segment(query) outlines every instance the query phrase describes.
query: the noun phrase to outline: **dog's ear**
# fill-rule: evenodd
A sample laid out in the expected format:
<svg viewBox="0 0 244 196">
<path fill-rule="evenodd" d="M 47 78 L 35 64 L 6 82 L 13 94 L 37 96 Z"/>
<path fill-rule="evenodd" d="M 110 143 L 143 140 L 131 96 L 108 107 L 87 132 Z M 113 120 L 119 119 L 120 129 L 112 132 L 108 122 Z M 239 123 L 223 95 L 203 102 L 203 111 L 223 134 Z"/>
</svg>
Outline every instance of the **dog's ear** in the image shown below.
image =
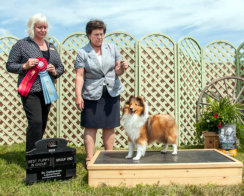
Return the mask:
<svg viewBox="0 0 244 196">
<path fill-rule="evenodd" d="M 136 100 L 137 98 L 137 102 L 138 100 L 140 102 L 141 106 L 144 106 L 144 100 L 141 96 L 137 96 Z"/>
<path fill-rule="evenodd" d="M 122 117 L 125 113 L 129 113 L 130 105 L 126 103 L 125 104 L 123 108 L 122 115 Z"/>
<path fill-rule="evenodd" d="M 144 99 L 140 96 L 139 95 L 136 99 L 139 103 L 142 108 L 143 108 L 141 114 L 142 115 L 146 114 L 145 113 L 145 104 Z"/>
<path fill-rule="evenodd" d="M 131 95 L 129 99 L 126 103 L 126 104 L 130 104 L 131 100 L 135 98 L 135 96 Z"/>
</svg>

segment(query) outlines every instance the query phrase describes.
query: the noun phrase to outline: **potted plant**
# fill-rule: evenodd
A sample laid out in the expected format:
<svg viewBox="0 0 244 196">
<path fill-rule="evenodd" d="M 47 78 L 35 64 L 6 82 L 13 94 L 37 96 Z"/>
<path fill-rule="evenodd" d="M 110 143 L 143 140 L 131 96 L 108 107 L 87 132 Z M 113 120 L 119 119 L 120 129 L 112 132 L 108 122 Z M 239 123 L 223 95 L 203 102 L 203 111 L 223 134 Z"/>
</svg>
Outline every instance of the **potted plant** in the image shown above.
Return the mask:
<svg viewBox="0 0 244 196">
<path fill-rule="evenodd" d="M 237 103 L 233 103 L 227 98 L 226 97 L 222 98 L 222 97 L 217 100 L 209 97 L 207 98 L 208 104 L 204 108 L 200 117 L 200 120 L 195 124 L 196 130 L 196 137 L 200 142 L 203 135 L 207 133 L 211 133 L 213 137 L 215 135 L 218 139 L 218 133 L 219 129 L 225 125 L 235 124 L 236 130 L 236 135 L 240 140 L 244 142 L 243 138 L 242 140 L 243 134 L 243 125 L 242 121 L 243 121 L 241 113 L 244 108 L 241 104 Z M 218 145 L 218 141 L 217 144 L 215 145 Z"/>
</svg>

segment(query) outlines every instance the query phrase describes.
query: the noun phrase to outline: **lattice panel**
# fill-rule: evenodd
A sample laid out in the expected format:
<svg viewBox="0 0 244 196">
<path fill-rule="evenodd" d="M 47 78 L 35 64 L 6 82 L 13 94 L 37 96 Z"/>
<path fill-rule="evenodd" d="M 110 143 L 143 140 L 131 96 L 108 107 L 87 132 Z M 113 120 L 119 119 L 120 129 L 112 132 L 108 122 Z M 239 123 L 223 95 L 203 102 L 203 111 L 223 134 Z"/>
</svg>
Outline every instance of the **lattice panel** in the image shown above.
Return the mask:
<svg viewBox="0 0 244 196">
<path fill-rule="evenodd" d="M 12 47 L 18 39 L 14 37 L 10 36 L 8 37 L 4 37 L 0 39 L 0 145 L 7 144 L 20 143 L 25 140 L 25 130 L 27 123 L 25 116 L 22 106 L 20 97 L 17 93 L 17 82 L 18 74 L 10 74 L 6 70 L 6 64 L 8 57 L 10 51 Z"/>
<path fill-rule="evenodd" d="M 167 113 L 171 115 L 176 118 L 176 90 L 177 92 L 176 85 L 176 60 L 175 56 L 176 52 L 175 43 L 168 37 L 162 34 L 152 34 L 142 38 L 140 44 L 139 69 L 139 94 L 145 99 L 149 106 L 149 113 L 152 114 L 163 113 Z M 156 146 L 161 146 L 161 144 L 152 144 Z"/>
<path fill-rule="evenodd" d="M 203 49 L 203 67 L 204 71 L 205 85 L 207 85 L 213 80 L 220 77 L 227 76 L 236 75 L 235 54 L 236 50 L 234 46 L 232 44 L 225 42 L 220 41 L 216 41 L 209 44 Z"/>
<path fill-rule="evenodd" d="M 45 38 L 48 42 L 54 44 L 54 45 L 57 49 L 59 52 L 59 41 L 55 38 L 51 36 L 49 36 Z"/>
<path fill-rule="evenodd" d="M 42 137 L 46 138 L 59 137 L 58 125 L 59 119 L 58 120 L 59 116 L 57 110 L 58 110 L 57 106 L 59 105 L 60 99 L 60 91 L 58 90 L 59 88 L 59 82 L 60 78 L 55 81 L 55 87 L 56 87 L 59 99 L 56 102 L 52 103 L 50 111 L 48 116 L 48 120 L 47 125 L 44 136 Z M 47 39 L 49 42 L 54 44 L 54 45 L 57 49 L 59 52 L 59 42 L 53 37 L 48 36 Z"/>
<path fill-rule="evenodd" d="M 83 47 L 88 43 L 88 39 L 84 33 L 79 33 L 77 34 L 73 34 L 65 38 L 65 40 L 61 44 L 61 53 L 62 61 L 64 65 L 65 71 L 63 75 L 60 79 L 60 100 L 61 100 L 59 113 L 61 121 L 60 122 L 60 136 L 66 139 L 70 142 L 77 146 L 81 146 L 83 143 L 83 134 L 84 130 L 80 127 L 80 111 L 76 108 L 75 101 L 75 72 L 74 65 L 77 53 L 77 49 L 78 50 Z"/>
<path fill-rule="evenodd" d="M 130 95 L 141 95 L 146 99 L 150 107 L 150 114 L 167 112 L 176 118 L 180 128 L 179 145 L 193 144 L 194 130 L 196 100 L 204 86 L 214 79 L 227 75 L 238 75 L 244 77 L 244 43 L 238 48 L 235 67 L 235 48 L 231 44 L 217 41 L 209 44 L 204 48 L 203 54 L 201 54 L 201 48 L 194 39 L 187 37 L 179 41 L 179 48 L 176 52 L 176 46 L 173 40 L 162 34 L 151 34 L 138 41 L 132 36 L 126 33 L 120 32 L 114 32 L 106 35 L 105 40 L 113 43 L 120 48 L 122 56 L 129 64 L 129 68 L 121 78 L 121 80 L 125 87 L 125 91 L 121 96 L 121 109 Z M 88 40 L 84 33 L 75 33 L 66 37 L 63 42 L 59 45 L 57 40 L 51 36 L 46 39 L 53 43 L 58 49 L 65 68 L 65 73 L 57 81 L 56 86 L 59 97 L 59 100 L 53 104 L 49 116 L 48 124 L 45 137 L 63 137 L 75 145 L 80 147 L 83 143 L 83 131 L 80 126 L 80 113 L 75 105 L 75 94 L 74 90 L 75 80 L 75 75 L 74 64 L 76 57 L 76 51 L 87 44 Z M 20 98 L 17 93 L 17 74 L 11 74 L 6 71 L 6 63 L 10 49 L 18 39 L 14 37 L 9 36 L 0 38 L 0 145 L 17 143 L 25 141 L 25 133 L 27 122 L 21 102 Z M 116 132 L 115 148 L 127 148 L 127 139 L 122 125 Z M 236 88 L 236 95 L 243 88 L 244 84 L 240 83 L 226 82 L 227 89 L 231 93 Z M 223 83 L 208 92 L 214 95 L 220 93 L 224 94 Z M 103 144 L 101 137 L 101 131 L 98 132 L 96 146 L 101 147 Z M 243 95 L 238 100 L 244 100 Z"/>
<path fill-rule="evenodd" d="M 236 59 L 237 65 L 237 70 L 238 76 L 242 77 L 243 79 L 244 77 L 244 43 L 243 43 L 238 47 L 237 51 L 237 55 Z M 241 82 L 241 80 L 238 84 L 237 88 L 238 92 L 240 92 L 242 87 L 244 86 L 244 82 Z M 241 103 L 244 105 L 244 92 L 243 92 L 240 98 L 240 100 L 243 100 Z"/>
<path fill-rule="evenodd" d="M 107 42 L 115 44 L 120 50 L 121 53 L 124 60 L 126 60 L 129 66 L 129 67 L 126 71 L 120 78 L 120 79 L 123 84 L 125 88 L 125 90 L 121 95 L 120 102 L 121 104 L 120 111 L 122 117 L 122 110 L 125 103 L 131 95 L 135 95 L 137 94 L 136 90 L 138 84 L 136 78 L 137 78 L 136 71 L 136 60 L 137 62 L 136 55 L 136 42 L 135 38 L 128 34 L 121 32 L 113 32 L 115 33 L 107 34 L 105 38 Z M 128 147 L 127 144 L 127 137 L 124 130 L 121 121 L 121 126 L 115 129 L 115 142 L 114 146 L 117 148 L 124 148 Z"/>
<path fill-rule="evenodd" d="M 189 37 L 185 37 L 185 38 L 179 41 L 178 48 L 178 63 L 179 93 L 178 97 L 179 103 L 179 116 L 180 144 L 188 145 L 193 143 L 195 137 L 194 130 L 195 130 L 194 125 L 196 117 L 195 110 L 196 112 L 196 103 L 202 89 L 201 82 L 201 48 L 197 42 L 193 39 Z"/>
<path fill-rule="evenodd" d="M 238 65 L 240 72 L 239 70 L 239 75 L 240 77 L 244 77 L 244 44 L 242 44 L 242 46 L 238 52 L 239 63 L 239 67 Z"/>
</svg>

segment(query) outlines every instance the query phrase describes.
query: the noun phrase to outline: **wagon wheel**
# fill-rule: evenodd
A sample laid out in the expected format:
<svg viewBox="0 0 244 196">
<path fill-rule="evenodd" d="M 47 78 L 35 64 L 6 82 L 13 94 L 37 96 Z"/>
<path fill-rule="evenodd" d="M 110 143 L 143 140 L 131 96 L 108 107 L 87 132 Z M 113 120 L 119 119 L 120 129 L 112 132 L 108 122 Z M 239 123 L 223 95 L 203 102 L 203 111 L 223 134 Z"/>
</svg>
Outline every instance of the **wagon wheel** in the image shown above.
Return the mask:
<svg viewBox="0 0 244 196">
<path fill-rule="evenodd" d="M 200 119 L 201 113 L 204 109 L 204 107 L 208 106 L 207 99 L 208 96 L 214 99 L 219 100 L 220 97 L 226 97 L 231 100 L 232 103 L 240 103 L 243 107 L 244 105 L 244 78 L 243 78 L 236 76 L 224 76 L 226 77 L 219 78 L 215 80 L 214 80 L 203 89 L 201 93 L 197 102 L 197 121 Z M 244 111 L 242 111 L 241 114 L 241 120 L 243 124 L 244 122 Z"/>
</svg>

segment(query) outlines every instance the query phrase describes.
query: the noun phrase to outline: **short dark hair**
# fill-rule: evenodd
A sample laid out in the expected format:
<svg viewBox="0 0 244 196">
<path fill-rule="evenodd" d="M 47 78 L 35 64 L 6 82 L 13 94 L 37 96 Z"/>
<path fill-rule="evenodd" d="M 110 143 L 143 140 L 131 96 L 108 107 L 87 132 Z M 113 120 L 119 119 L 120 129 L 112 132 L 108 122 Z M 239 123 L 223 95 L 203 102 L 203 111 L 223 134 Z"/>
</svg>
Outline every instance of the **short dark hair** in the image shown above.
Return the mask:
<svg viewBox="0 0 244 196">
<path fill-rule="evenodd" d="M 104 22 L 100 20 L 92 20 L 88 22 L 86 26 L 86 32 L 87 36 L 91 34 L 93 30 L 98 29 L 103 29 L 104 35 L 106 32 L 106 26 Z"/>
</svg>

